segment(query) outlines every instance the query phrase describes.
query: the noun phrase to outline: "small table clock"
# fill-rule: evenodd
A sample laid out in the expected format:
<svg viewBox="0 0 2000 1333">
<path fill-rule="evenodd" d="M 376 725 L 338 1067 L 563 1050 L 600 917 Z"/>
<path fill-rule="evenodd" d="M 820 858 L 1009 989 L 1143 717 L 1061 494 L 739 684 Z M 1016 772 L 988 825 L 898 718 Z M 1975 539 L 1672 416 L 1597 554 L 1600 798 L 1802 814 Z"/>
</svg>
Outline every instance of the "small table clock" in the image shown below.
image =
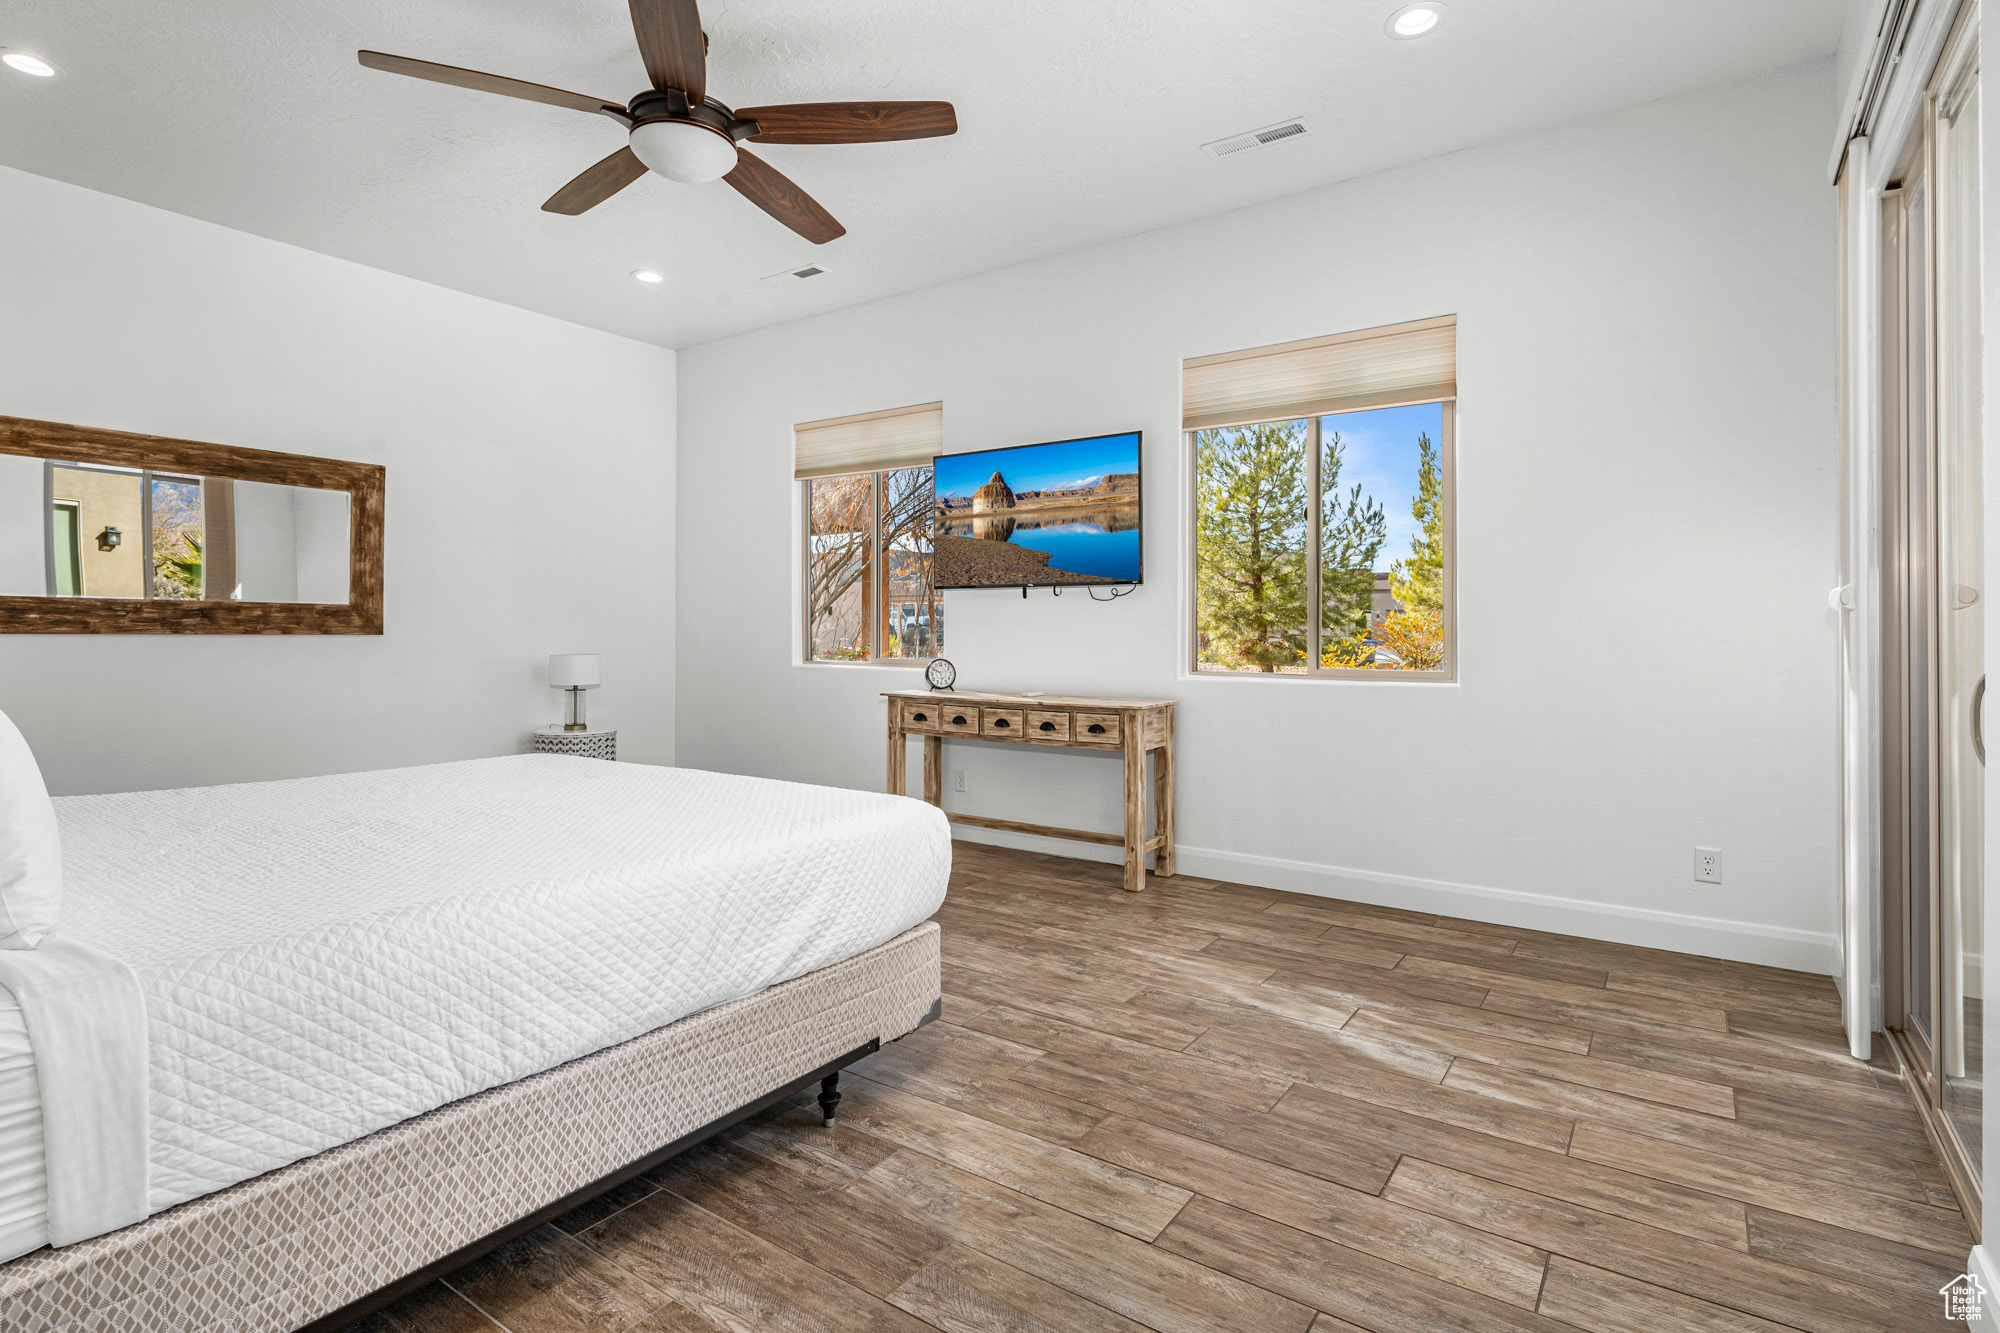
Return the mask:
<svg viewBox="0 0 2000 1333">
<path fill-rule="evenodd" d="M 956 680 L 955 666 L 948 660 L 941 657 L 933 660 L 927 665 L 925 675 L 930 688 L 935 691 L 946 691 L 952 689 Z"/>
</svg>

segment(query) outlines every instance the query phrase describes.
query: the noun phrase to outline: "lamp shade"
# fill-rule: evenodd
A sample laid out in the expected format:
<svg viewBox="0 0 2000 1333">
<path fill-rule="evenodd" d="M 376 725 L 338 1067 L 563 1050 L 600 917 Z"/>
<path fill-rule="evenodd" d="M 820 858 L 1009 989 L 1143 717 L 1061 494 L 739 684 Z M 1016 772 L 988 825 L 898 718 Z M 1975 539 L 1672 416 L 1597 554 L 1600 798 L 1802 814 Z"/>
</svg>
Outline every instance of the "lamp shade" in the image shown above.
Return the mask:
<svg viewBox="0 0 2000 1333">
<path fill-rule="evenodd" d="M 555 654 L 549 658 L 548 683 L 553 688 L 595 688 L 600 684 L 599 659 L 598 654 Z"/>
</svg>

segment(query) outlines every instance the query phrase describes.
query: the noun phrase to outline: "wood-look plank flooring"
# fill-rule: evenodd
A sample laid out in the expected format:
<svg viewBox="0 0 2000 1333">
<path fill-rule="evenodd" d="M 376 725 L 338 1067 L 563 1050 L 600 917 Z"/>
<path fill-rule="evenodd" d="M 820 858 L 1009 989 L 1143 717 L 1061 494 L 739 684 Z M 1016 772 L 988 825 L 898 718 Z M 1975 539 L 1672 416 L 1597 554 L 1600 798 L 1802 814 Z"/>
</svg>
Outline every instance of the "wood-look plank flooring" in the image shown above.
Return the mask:
<svg viewBox="0 0 2000 1333">
<path fill-rule="evenodd" d="M 1621 1333 L 1910 1330 L 1945 1326 L 1939 1288 L 1959 1272 L 1972 1240 L 1894 1075 L 1846 1057 L 1828 978 L 1182 877 L 1122 893 L 1117 867 L 960 844 L 944 925 L 944 1018 L 854 1067 L 833 1130 L 802 1095 L 354 1327 L 372 1333 L 647 1333 L 854 1330 L 1367 1333 Z"/>
</svg>

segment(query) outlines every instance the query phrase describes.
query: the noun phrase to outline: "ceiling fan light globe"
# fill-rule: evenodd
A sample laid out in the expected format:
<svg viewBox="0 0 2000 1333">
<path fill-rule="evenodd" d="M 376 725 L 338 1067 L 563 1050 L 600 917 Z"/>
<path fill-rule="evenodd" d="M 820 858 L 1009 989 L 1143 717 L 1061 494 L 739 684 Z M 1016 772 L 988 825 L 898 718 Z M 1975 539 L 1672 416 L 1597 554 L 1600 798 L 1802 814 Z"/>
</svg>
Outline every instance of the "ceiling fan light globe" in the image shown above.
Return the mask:
<svg viewBox="0 0 2000 1333">
<path fill-rule="evenodd" d="M 738 155 L 734 142 L 719 132 L 691 122 L 664 120 L 644 123 L 632 128 L 629 147 L 649 170 L 668 179 L 684 183 L 705 183 L 721 179 L 737 167 Z"/>
</svg>

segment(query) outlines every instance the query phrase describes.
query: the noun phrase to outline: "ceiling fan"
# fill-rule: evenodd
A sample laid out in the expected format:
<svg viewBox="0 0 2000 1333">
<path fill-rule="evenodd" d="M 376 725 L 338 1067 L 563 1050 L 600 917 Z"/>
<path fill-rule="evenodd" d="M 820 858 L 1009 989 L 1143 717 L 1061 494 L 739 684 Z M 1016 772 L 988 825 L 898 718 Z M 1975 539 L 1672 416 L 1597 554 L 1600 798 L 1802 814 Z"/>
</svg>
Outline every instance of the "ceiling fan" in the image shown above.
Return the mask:
<svg viewBox="0 0 2000 1333">
<path fill-rule="evenodd" d="M 733 110 L 706 93 L 706 45 L 696 0 L 628 0 L 638 44 L 651 84 L 627 105 L 487 73 L 371 51 L 359 51 L 360 64 L 370 68 L 602 115 L 628 130 L 629 144 L 584 171 L 541 205 L 545 211 L 575 215 L 602 203 L 650 170 L 671 180 L 697 184 L 722 179 L 761 209 L 815 245 L 843 236 L 845 228 L 794 182 L 742 147 L 745 142 L 812 145 L 891 141 L 951 135 L 958 129 L 952 104 L 940 101 L 842 102 L 764 106 Z"/>
</svg>

